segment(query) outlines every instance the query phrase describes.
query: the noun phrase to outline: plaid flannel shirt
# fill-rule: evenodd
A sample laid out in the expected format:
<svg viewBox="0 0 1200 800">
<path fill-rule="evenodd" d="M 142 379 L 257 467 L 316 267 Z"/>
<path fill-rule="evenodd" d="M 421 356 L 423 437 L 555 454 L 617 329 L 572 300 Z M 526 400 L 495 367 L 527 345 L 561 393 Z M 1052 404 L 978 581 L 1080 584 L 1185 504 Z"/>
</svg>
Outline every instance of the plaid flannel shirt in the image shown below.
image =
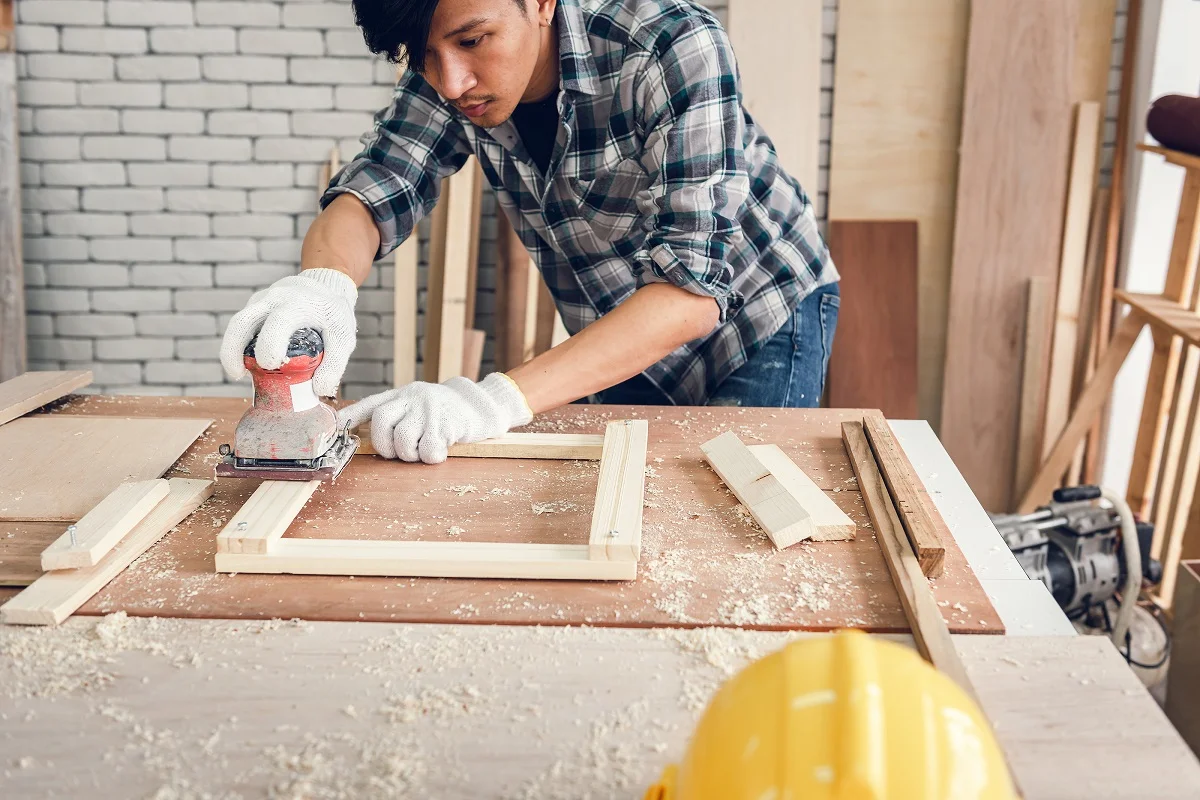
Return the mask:
<svg viewBox="0 0 1200 800">
<path fill-rule="evenodd" d="M 363 138 L 365 149 L 335 177 L 322 198 L 322 208 L 341 193 L 352 193 L 370 209 L 381 235 L 380 258 L 400 245 L 437 203 L 441 179 L 456 172 L 474 153 L 506 216 L 540 268 L 568 331 L 574 335 L 648 283 L 665 281 L 718 302 L 721 322 L 710 334 L 682 346 L 642 373 L 678 405 L 703 404 L 712 391 L 780 328 L 804 296 L 839 278 L 816 226 L 812 205 L 799 184 L 781 169 L 772 143 L 743 107 L 734 55 L 725 31 L 709 12 L 684 0 L 559 0 L 557 14 L 561 74 L 557 141 L 546 176 L 537 168 L 510 120 L 493 129 L 478 128 L 410 69 L 400 78 L 391 106 L 376 115 L 374 130 Z"/>
</svg>

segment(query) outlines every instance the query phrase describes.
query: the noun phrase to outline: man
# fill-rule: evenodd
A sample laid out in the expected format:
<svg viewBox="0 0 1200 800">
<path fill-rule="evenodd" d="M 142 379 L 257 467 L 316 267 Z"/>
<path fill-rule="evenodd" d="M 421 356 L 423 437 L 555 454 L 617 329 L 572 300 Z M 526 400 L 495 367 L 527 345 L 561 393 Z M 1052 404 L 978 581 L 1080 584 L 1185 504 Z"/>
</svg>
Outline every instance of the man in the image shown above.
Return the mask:
<svg viewBox="0 0 1200 800">
<path fill-rule="evenodd" d="M 814 407 L 820 399 L 838 311 L 837 274 L 816 227 L 811 203 L 799 185 L 781 170 L 771 142 L 741 106 L 735 59 L 726 35 L 712 14 L 684 0 L 354 0 L 355 14 L 370 50 L 407 65 L 391 106 L 379 114 L 364 151 L 331 182 L 302 248 L 302 271 L 256 294 L 228 326 L 221 355 L 231 379 L 245 375 L 240 353 L 257 332 L 256 358 L 269 369 L 282 363 L 290 333 L 307 325 L 323 332 L 327 354 L 313 381 L 318 395 L 333 395 L 355 344 L 354 302 L 373 262 L 399 246 L 436 204 L 440 182 L 475 155 L 509 219 L 538 264 L 572 338 L 517 368 L 473 382 L 459 377 L 440 385 L 418 382 L 368 398 L 342 411 L 342 421 L 353 426 L 370 419 L 372 443 L 381 456 L 438 463 L 452 444 L 497 436 L 547 410 L 593 395 L 600 402 Z"/>
</svg>

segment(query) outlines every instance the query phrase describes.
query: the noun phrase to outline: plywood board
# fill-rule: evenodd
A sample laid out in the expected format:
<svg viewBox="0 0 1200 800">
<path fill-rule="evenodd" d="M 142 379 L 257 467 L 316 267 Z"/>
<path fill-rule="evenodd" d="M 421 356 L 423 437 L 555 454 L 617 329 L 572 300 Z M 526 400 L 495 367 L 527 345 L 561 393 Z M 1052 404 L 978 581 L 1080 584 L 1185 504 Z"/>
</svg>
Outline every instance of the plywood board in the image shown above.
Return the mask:
<svg viewBox="0 0 1200 800">
<path fill-rule="evenodd" d="M 821 410 L 569 406 L 540 416 L 526 431 L 599 435 L 612 418 L 645 418 L 649 423 L 641 554 L 637 580 L 617 585 L 508 580 L 366 578 L 213 574 L 217 533 L 256 488 L 254 480 L 220 480 L 214 498 L 99 594 L 81 612 L 164 616 L 284 618 L 605 626 L 746 626 L 755 628 L 824 630 L 846 626 L 898 632 L 908 627 L 878 548 L 840 436 L 840 422 L 861 417 L 861 412 Z M 302 510 L 283 541 L 303 538 L 566 543 L 586 541 L 598 477 L 598 462 L 457 458 L 440 465 L 409 464 L 357 456 L 335 483 L 322 485 Z M 705 465 L 698 445 L 728 429 L 747 441 L 776 443 L 858 525 L 855 540 L 806 544 L 777 552 L 753 521 L 737 510 L 717 476 Z M 79 397 L 57 413 L 79 415 L 213 416 L 213 431 L 187 453 L 170 475 L 210 475 L 216 444 L 228 440 L 249 402 L 239 399 Z M 947 542 L 944 575 L 932 584 L 952 631 L 993 633 L 1003 627 L 957 545 Z M 0 523 L 0 541 L 11 527 Z"/>
<path fill-rule="evenodd" d="M 77 521 L 123 482 L 160 478 L 208 427 L 210 419 L 95 419 L 50 414 L 16 420 L 0 427 L 0 519 Z"/>
<path fill-rule="evenodd" d="M 91 383 L 93 373 L 86 371 L 57 371 L 27 372 L 0 383 L 0 425 L 10 421 L 42 406 L 60 399 L 70 393 Z"/>
<path fill-rule="evenodd" d="M 835 65 L 829 199 L 830 220 L 916 220 L 919 231 L 917 267 L 919 323 L 918 415 L 938 428 L 940 418 L 964 72 L 969 0 L 841 0 L 838 7 L 837 56 Z M 842 309 L 843 319 L 853 308 L 848 303 Z"/>
<path fill-rule="evenodd" d="M 972 4 L 965 87 L 948 328 L 955 333 L 947 342 L 941 438 L 981 503 L 992 513 L 1012 508 L 1022 355 L 1020 346 L 1028 278 L 1057 275 L 1070 148 L 1072 80 L 1079 2 L 1046 3 L 1041 0 L 981 0 Z"/>
<path fill-rule="evenodd" d="M 744 106 L 774 144 L 783 168 L 800 183 L 815 204 L 818 194 L 822 33 L 822 0 L 727 0 L 727 26 L 739 68 Z"/>
<path fill-rule="evenodd" d="M 827 379 L 830 406 L 840 408 L 879 408 L 888 418 L 913 419 L 918 417 L 918 233 L 916 221 L 868 221 L 831 220 L 829 230 L 829 249 L 841 276 L 840 291 L 843 299 Z"/>
</svg>

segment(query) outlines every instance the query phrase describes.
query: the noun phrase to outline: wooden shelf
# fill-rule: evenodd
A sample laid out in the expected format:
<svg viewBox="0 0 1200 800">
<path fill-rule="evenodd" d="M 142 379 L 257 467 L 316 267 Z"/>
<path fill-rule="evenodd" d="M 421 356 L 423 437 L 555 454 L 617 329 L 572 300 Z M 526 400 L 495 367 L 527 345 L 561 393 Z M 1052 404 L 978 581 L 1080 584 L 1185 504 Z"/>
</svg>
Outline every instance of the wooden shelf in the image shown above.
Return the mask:
<svg viewBox="0 0 1200 800">
<path fill-rule="evenodd" d="M 1190 169 L 1200 169 L 1200 156 L 1195 155 L 1154 145 L 1142 144 L 1138 144 L 1136 149 L 1146 152 L 1160 155 L 1168 162 Z"/>
<path fill-rule="evenodd" d="M 1175 334 L 1180 336 L 1193 345 L 1200 346 L 1200 314 L 1160 295 L 1152 294 L 1133 293 L 1118 289 L 1114 294 L 1116 299 L 1127 304 L 1148 318 L 1149 323 L 1166 329 Z"/>
</svg>

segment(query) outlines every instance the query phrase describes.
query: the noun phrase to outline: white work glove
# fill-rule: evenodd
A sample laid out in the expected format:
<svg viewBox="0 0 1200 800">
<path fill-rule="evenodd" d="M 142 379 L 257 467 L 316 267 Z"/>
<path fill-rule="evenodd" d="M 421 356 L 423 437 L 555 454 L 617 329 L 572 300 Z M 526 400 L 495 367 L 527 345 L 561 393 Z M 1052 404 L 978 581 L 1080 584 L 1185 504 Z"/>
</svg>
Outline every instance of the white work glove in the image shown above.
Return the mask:
<svg viewBox="0 0 1200 800">
<path fill-rule="evenodd" d="M 347 274 L 332 269 L 319 268 L 304 270 L 300 274 L 283 278 L 252 296 L 244 309 L 233 316 L 224 335 L 220 356 L 226 375 L 235 381 L 246 375 L 242 352 L 256 336 L 255 359 L 265 369 L 278 369 L 285 360 L 289 341 L 295 331 L 311 327 L 320 333 L 324 344 L 324 358 L 313 376 L 313 389 L 318 396 L 331 397 L 336 394 L 350 357 L 356 345 L 356 322 L 354 308 L 357 297 L 357 286 Z"/>
<path fill-rule="evenodd" d="M 455 377 L 441 384 L 414 382 L 399 388 L 371 396 L 339 411 L 339 424 L 352 429 L 370 419 L 372 444 L 378 455 L 410 462 L 440 463 L 446 460 L 449 447 L 458 443 L 470 443 L 499 436 L 514 427 L 528 423 L 533 416 L 525 397 L 514 381 L 502 373 L 493 373 L 477 383 L 463 377 Z"/>
</svg>

